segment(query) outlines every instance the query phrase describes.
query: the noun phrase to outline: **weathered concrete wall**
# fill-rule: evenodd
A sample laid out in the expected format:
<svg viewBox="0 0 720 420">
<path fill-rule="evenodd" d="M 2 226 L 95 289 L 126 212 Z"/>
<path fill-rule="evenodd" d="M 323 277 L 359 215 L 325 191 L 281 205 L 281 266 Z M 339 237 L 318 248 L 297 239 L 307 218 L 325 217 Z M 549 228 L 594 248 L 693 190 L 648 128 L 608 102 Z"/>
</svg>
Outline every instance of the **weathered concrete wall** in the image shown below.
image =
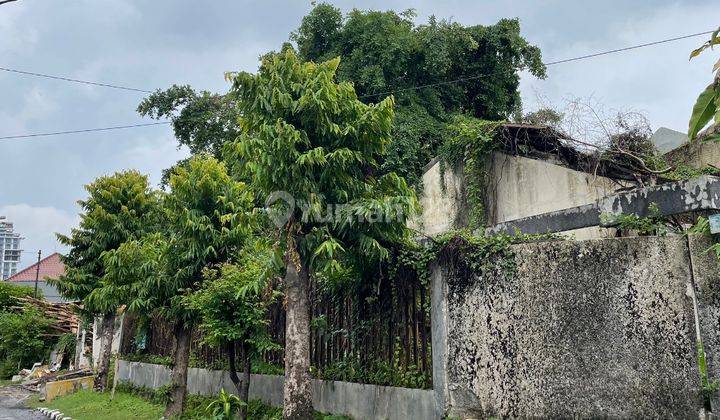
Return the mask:
<svg viewBox="0 0 720 420">
<path fill-rule="evenodd" d="M 435 403 L 433 391 L 352 383 L 336 381 L 313 380 L 313 407 L 320 412 L 344 415 L 357 419 L 399 419 L 430 420 L 435 419 Z M 118 381 L 127 381 L 137 386 L 143 386 L 154 389 L 170 383 L 170 369 L 164 366 L 137 362 L 131 362 L 120 360 L 118 368 Z M 227 372 L 190 368 L 188 374 L 188 391 L 193 394 L 216 395 L 222 388 L 235 394 L 236 392 Z M 273 406 L 282 406 L 284 377 L 271 375 L 256 375 L 252 374 L 249 393 L 251 398 L 259 399 Z"/>
<path fill-rule="evenodd" d="M 695 168 L 700 169 L 710 165 L 720 167 L 720 143 L 712 142 L 702 142 L 699 141 L 687 143 L 665 154 L 665 156 L 671 164 L 675 165 L 680 164 L 685 164 Z"/>
<path fill-rule="evenodd" d="M 433 269 L 433 316 L 434 381 L 440 413 L 476 418 L 501 417 L 637 417 L 684 418 L 697 416 L 701 406 L 696 351 L 696 340 L 689 255 L 685 236 L 532 243 L 512 246 L 515 274 L 497 270 L 475 276 L 448 262 Z"/>
<path fill-rule="evenodd" d="M 94 367 L 99 358 L 101 351 L 101 339 L 102 317 L 95 317 L 93 327 L 92 362 Z M 111 354 L 117 354 L 119 351 L 120 345 L 122 341 L 122 323 L 124 319 L 124 314 L 121 314 L 115 317 L 114 328 L 114 334 L 111 349 Z"/>
<path fill-rule="evenodd" d="M 543 213 L 591 203 L 615 191 L 620 186 L 610 179 L 570 169 L 550 162 L 503 154 L 495 152 L 487 159 L 489 172 L 486 180 L 487 196 L 486 201 L 489 225 Z M 468 211 L 464 198 L 464 182 L 461 168 L 447 168 L 444 174 L 445 189 L 442 188 L 441 179 L 440 162 L 436 160 L 429 165 L 423 176 L 423 193 L 421 200 L 423 211 L 421 218 L 412 225 L 429 235 L 435 235 L 462 226 Z M 593 227 L 569 232 L 577 239 L 584 239 L 614 236 L 614 229 Z"/>
<path fill-rule="evenodd" d="M 423 187 L 423 192 L 420 198 L 422 213 L 419 218 L 410 222 L 410 227 L 429 235 L 437 235 L 459 227 L 463 224 L 464 200 L 464 182 L 461 167 L 457 168 L 446 167 L 442 174 L 440 161 L 436 158 L 428 164 L 422 177 Z"/>
<path fill-rule="evenodd" d="M 705 252 L 712 244 L 707 236 L 698 236 L 694 235 L 688 237 L 691 258 L 690 262 L 695 286 L 695 292 L 697 301 L 698 323 L 697 327 L 702 338 L 703 347 L 705 352 L 709 377 L 716 379 L 720 378 L 720 269 L 720 264 L 714 252 Z M 712 398 L 713 411 L 717 414 L 720 409 L 720 395 L 716 392 Z"/>
</svg>

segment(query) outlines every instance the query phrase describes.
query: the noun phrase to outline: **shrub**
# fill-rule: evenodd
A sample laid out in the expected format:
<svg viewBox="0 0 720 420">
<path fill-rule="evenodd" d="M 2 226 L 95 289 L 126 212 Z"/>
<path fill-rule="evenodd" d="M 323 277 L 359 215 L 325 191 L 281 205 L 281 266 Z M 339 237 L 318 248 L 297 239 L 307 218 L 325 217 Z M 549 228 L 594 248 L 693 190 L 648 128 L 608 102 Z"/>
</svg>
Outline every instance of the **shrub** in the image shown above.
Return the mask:
<svg viewBox="0 0 720 420">
<path fill-rule="evenodd" d="M 18 303 L 16 298 L 20 297 L 33 296 L 34 294 L 34 288 L 27 286 L 16 285 L 10 282 L 0 281 L 0 312 L 8 311 L 12 306 L 16 306 Z M 42 293 L 38 289 L 38 297 L 42 297 Z"/>
<path fill-rule="evenodd" d="M 47 332 L 48 322 L 35 308 L 30 308 L 18 313 L 6 312 L 0 313 L 0 359 L 4 360 L 1 374 L 6 378 L 21 368 L 28 367 L 47 358 L 48 350 L 43 335 Z"/>
</svg>

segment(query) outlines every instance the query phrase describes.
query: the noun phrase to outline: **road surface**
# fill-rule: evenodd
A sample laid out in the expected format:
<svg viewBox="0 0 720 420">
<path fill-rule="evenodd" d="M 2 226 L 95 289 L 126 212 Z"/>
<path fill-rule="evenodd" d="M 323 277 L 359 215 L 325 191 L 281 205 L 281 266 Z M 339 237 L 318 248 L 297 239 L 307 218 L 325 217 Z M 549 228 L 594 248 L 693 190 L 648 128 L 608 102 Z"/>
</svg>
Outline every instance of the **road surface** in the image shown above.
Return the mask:
<svg viewBox="0 0 720 420">
<path fill-rule="evenodd" d="M 24 407 L 24 401 L 34 394 L 17 386 L 5 386 L 0 388 L 0 420 L 42 420 L 47 418 L 34 411 Z"/>
</svg>

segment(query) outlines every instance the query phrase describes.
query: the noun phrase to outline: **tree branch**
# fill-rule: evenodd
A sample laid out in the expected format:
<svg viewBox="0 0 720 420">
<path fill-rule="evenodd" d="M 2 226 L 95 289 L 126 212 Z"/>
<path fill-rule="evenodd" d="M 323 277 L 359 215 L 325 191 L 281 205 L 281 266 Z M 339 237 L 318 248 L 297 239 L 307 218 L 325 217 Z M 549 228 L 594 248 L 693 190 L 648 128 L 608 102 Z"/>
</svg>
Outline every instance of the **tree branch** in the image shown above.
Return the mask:
<svg viewBox="0 0 720 420">
<path fill-rule="evenodd" d="M 4 5 L 2 4 L 13 2 L 18 0 L 0 0 L 0 5 Z"/>
</svg>

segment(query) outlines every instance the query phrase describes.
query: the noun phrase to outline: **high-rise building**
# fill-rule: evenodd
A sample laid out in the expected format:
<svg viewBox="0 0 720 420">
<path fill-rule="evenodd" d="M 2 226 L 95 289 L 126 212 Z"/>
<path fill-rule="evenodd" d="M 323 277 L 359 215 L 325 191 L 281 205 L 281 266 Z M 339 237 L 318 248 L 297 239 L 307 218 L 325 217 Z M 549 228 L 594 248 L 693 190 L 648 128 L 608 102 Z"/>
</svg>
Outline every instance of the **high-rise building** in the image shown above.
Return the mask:
<svg viewBox="0 0 720 420">
<path fill-rule="evenodd" d="M 20 243 L 23 238 L 18 234 L 14 232 L 13 223 L 5 221 L 7 219 L 3 216 L 0 216 L 0 280 L 5 280 L 17 272 L 17 266 L 20 261 L 22 251 L 20 247 Z"/>
</svg>

